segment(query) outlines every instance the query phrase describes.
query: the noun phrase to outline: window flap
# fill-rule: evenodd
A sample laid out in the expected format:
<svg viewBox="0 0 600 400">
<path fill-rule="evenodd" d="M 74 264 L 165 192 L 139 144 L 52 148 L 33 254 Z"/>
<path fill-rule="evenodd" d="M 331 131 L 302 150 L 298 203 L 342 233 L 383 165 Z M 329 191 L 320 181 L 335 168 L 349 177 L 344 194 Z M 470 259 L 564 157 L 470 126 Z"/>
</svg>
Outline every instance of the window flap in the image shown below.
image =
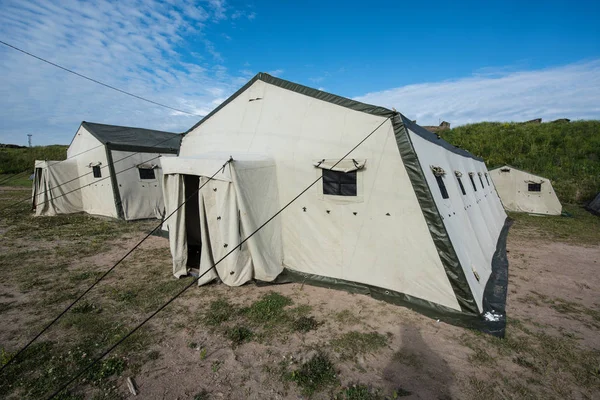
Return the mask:
<svg viewBox="0 0 600 400">
<path fill-rule="evenodd" d="M 313 162 L 313 165 L 318 168 L 342 172 L 350 172 L 362 169 L 365 167 L 366 161 L 365 159 L 346 159 L 342 160 L 330 159 L 324 159 Z"/>
<path fill-rule="evenodd" d="M 537 181 L 533 180 L 525 180 L 525 183 L 530 184 L 541 184 L 545 182 L 542 180 Z"/>
<path fill-rule="evenodd" d="M 156 164 L 150 163 L 144 163 L 136 165 L 137 168 L 142 169 L 154 169 L 160 167 Z"/>
<path fill-rule="evenodd" d="M 96 162 L 90 162 L 88 165 L 89 168 L 92 168 L 93 167 L 102 165 L 102 162 L 98 162 L 100 161 Z"/>
</svg>

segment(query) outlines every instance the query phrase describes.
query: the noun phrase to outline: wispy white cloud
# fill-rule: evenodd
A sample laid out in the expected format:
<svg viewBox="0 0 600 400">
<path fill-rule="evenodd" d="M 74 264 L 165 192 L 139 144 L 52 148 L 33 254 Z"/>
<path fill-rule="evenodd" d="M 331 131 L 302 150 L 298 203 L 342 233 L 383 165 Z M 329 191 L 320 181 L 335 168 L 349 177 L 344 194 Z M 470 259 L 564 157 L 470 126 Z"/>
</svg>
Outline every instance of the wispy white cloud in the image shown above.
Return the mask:
<svg viewBox="0 0 600 400">
<path fill-rule="evenodd" d="M 81 73 L 149 99 L 203 116 L 247 80 L 246 76 L 230 73 L 222 64 L 223 57 L 215 47 L 205 27 L 227 17 L 228 13 L 236 12 L 222 0 L 211 0 L 198 3 L 185 0 L 170 0 L 166 2 L 155 0 L 63 0 L 59 2 L 7 0 L 0 3 L 0 37 L 18 47 Z M 0 45 L 0 143 L 26 143 L 26 133 L 33 133 L 35 144 L 68 143 L 82 120 L 183 132 L 201 118 L 171 111 L 123 95 L 60 70 Z M 205 46 L 186 52 L 190 38 Z"/>
<path fill-rule="evenodd" d="M 270 75 L 277 77 L 281 76 L 284 72 L 284 70 L 282 69 L 276 69 L 274 70 L 266 72 Z"/>
<path fill-rule="evenodd" d="M 509 72 L 505 69 L 499 69 L 480 71 L 472 77 L 449 81 L 416 84 L 367 94 L 356 98 L 360 101 L 395 108 L 411 119 L 416 119 L 420 124 L 429 125 L 437 124 L 439 120 L 445 120 L 457 125 L 481 121 L 521 121 L 539 118 L 550 120 L 559 118 L 582 119 L 600 119 L 600 59 L 547 69 Z"/>
</svg>

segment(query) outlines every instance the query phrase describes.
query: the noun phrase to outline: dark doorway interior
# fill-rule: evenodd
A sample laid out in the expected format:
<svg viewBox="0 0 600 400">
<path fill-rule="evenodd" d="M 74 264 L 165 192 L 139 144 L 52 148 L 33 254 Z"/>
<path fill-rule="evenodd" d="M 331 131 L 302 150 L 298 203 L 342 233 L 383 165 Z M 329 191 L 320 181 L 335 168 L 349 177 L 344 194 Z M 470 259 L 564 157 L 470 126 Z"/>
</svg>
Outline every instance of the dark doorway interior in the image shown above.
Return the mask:
<svg viewBox="0 0 600 400">
<path fill-rule="evenodd" d="M 198 192 L 199 184 L 199 177 L 192 175 L 184 175 L 185 197 L 186 201 L 185 208 L 186 231 L 188 247 L 188 256 L 187 267 L 194 269 L 198 269 L 200 264 L 200 257 L 202 244 L 201 239 Z"/>
</svg>

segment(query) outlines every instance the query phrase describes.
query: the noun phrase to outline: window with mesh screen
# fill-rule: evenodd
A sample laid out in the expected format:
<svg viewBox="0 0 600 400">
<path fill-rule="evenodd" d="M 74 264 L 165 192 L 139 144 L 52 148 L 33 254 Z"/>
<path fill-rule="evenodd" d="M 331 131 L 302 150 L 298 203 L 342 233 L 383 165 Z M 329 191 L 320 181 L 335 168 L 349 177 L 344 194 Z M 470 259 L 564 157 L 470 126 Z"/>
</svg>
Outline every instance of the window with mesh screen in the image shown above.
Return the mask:
<svg viewBox="0 0 600 400">
<path fill-rule="evenodd" d="M 345 172 L 322 169 L 323 185 L 323 194 L 327 195 L 348 196 L 357 196 L 357 171 Z"/>
<path fill-rule="evenodd" d="M 155 174 L 154 169 L 150 168 L 138 168 L 139 174 L 140 179 L 145 180 L 150 180 L 155 179 Z"/>
<path fill-rule="evenodd" d="M 528 186 L 528 191 L 531 192 L 541 192 L 541 183 L 529 183 Z"/>
<path fill-rule="evenodd" d="M 473 178 L 473 175 L 469 174 L 469 177 L 473 187 L 474 191 L 477 191 L 477 188 L 475 182 Z"/>
<path fill-rule="evenodd" d="M 444 199 L 448 199 L 449 197 L 447 190 L 447 189 L 443 180 L 443 177 L 441 176 L 436 175 L 435 177 L 442 196 Z"/>
<path fill-rule="evenodd" d="M 466 195 L 466 191 L 462 182 L 461 177 L 457 177 L 457 178 L 459 185 L 460 188 L 463 195 Z"/>
</svg>

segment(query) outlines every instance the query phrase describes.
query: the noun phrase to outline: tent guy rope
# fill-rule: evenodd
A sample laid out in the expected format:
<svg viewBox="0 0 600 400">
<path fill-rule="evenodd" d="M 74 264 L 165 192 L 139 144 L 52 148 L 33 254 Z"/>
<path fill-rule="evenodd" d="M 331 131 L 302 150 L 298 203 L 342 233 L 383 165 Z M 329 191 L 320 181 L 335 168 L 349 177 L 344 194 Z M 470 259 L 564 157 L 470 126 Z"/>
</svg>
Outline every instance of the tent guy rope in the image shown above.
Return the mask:
<svg viewBox="0 0 600 400">
<path fill-rule="evenodd" d="M 189 197 L 181 204 L 159 224 L 154 228 L 141 240 L 110 268 L 106 271 L 87 289 L 81 294 L 67 307 L 56 317 L 49 323 L 34 337 L 0 368 L 0 373 L 15 360 L 45 332 L 61 318 L 65 314 L 80 300 L 111 272 L 157 230 L 161 227 L 164 221 L 165 221 L 173 215 L 192 197 L 217 175 L 217 173 L 223 169 L 229 163 L 234 160 L 231 158 L 227 161 L 203 184 Z"/>
</svg>

